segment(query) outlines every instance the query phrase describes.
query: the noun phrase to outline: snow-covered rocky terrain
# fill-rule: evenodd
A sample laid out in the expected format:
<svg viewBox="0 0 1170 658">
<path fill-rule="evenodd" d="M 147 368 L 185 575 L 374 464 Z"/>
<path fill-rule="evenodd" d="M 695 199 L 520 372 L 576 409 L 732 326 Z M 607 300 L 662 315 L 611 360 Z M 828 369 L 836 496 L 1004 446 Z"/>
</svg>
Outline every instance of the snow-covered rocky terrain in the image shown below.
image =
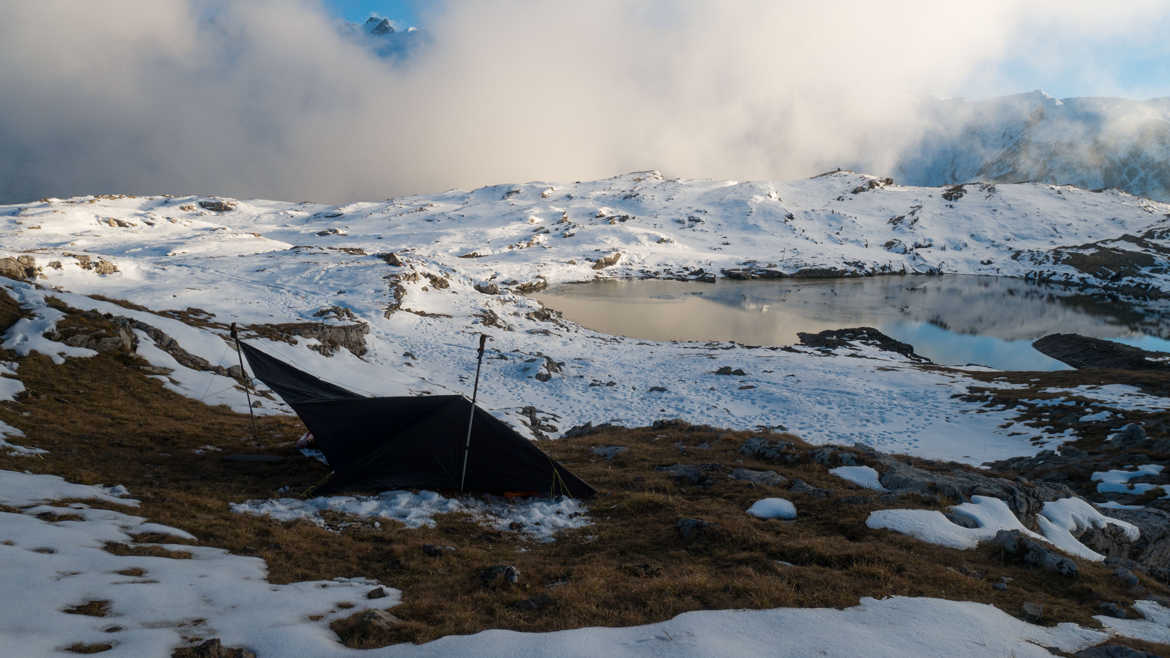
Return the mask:
<svg viewBox="0 0 1170 658">
<path fill-rule="evenodd" d="M 524 295 L 552 284 L 603 277 L 750 278 L 947 272 L 1027 277 L 1160 298 L 1170 287 L 1170 206 L 1120 193 L 1030 184 L 916 189 L 846 171 L 788 183 L 666 180 L 654 171 L 577 184 L 527 183 L 339 206 L 197 197 L 83 197 L 0 207 L 4 255 L 23 259 L 33 281 L 1 284 L 36 314 L 8 332 L 6 349 L 48 351 L 65 357 L 83 348 L 45 342 L 56 311 L 43 305 L 48 293 L 72 307 L 130 317 L 147 359 L 172 371 L 166 383 L 198 399 L 245 407 L 243 396 L 225 370 L 237 361 L 224 337 L 229 323 L 237 322 L 265 348 L 320 376 L 368 394 L 468 393 L 474 368 L 474 333 L 485 332 L 493 339 L 480 390 L 481 404 L 533 436 L 554 436 L 581 423 L 643 425 L 664 417 L 737 428 L 781 426 L 813 442 L 864 443 L 882 450 L 977 463 L 1026 454 L 1069 438 L 1014 423 L 1012 412 L 979 412 L 955 398 L 971 384 L 961 373 L 923 370 L 894 353 L 861 360 L 800 347 L 785 350 L 710 343 L 652 343 L 599 334 L 568 323 Z M 195 371 L 155 345 L 166 335 L 214 369 Z M 269 328 L 277 329 L 303 338 L 273 341 Z M 127 309 L 95 296 L 132 301 L 140 310 Z M 745 371 L 743 377 L 714 374 L 724 366 Z M 276 401 L 262 400 L 261 412 L 280 411 Z"/>
<path fill-rule="evenodd" d="M 1133 100 L 1117 98 L 1054 98 L 1041 91 L 976 101 L 958 99 L 937 101 L 924 104 L 925 128 L 920 139 L 910 145 L 895 167 L 894 174 L 897 179 L 920 185 L 942 185 L 980 180 L 1003 182 L 1031 181 L 1074 185 L 1089 189 L 1113 188 L 1164 201 L 1170 198 L 1170 99 Z"/>
<path fill-rule="evenodd" d="M 783 183 L 679 180 L 641 171 L 592 182 L 518 184 L 341 205 L 205 197 L 75 197 L 0 207 L 0 287 L 25 314 L 3 333 L 0 347 L 21 358 L 37 351 L 58 363 L 97 355 L 102 341 L 55 332 L 67 309 L 113 319 L 165 387 L 197 400 L 247 411 L 237 356 L 226 336 L 237 322 L 245 339 L 317 376 L 363 393 L 387 395 L 470 393 L 477 333 L 491 336 L 479 389 L 479 404 L 533 438 L 554 438 L 586 423 L 644 426 L 665 418 L 730 429 L 782 429 L 815 444 L 838 444 L 974 465 L 1033 456 L 1079 437 L 1074 423 L 1054 428 L 1027 415 L 1037 408 L 1063 408 L 1093 422 L 1165 408 L 1165 398 L 1126 384 L 1047 387 L 1025 406 L 998 405 L 994 397 L 1028 387 L 985 368 L 938 368 L 871 343 L 835 349 L 708 342 L 652 342 L 602 334 L 572 324 L 528 296 L 555 284 L 609 277 L 711 280 L 954 273 L 1021 277 L 1170 304 L 1170 205 L 1121 193 L 1026 183 L 914 188 L 848 171 Z M 761 652 L 783 625 L 855 629 L 853 634 L 807 634 L 786 655 L 804 655 L 815 646 L 832 654 L 1048 655 L 1044 646 L 1070 652 L 1107 640 L 1109 634 L 1067 624 L 1044 630 L 982 604 L 894 598 L 842 610 L 697 612 L 651 626 L 524 635 L 503 631 L 389 648 L 384 655 L 518 654 L 727 655 Z M 997 498 L 982 497 L 951 510 L 974 528 L 931 510 L 876 511 L 871 525 L 962 549 L 1014 528 L 1091 560 L 1104 559 L 1070 534 L 1116 526 L 1130 543 L 1140 536 L 1136 525 L 1103 516 L 1078 498 L 1052 499 L 1029 531 L 1022 514 Z M 431 514 L 463 510 L 503 527 L 517 525 L 504 512 L 422 493 L 416 497 L 250 500 L 235 511 L 319 522 L 322 513 L 356 514 L 427 526 Z M 107 572 L 110 556 L 84 554 L 94 539 L 120 536 L 143 519 L 59 505 L 48 511 L 77 515 L 73 549 L 58 526 L 5 512 L 73 561 Z M 1170 639 L 1166 609 L 1145 601 L 1142 620 L 1100 618 L 1109 631 L 1160 643 Z M 588 525 L 587 508 L 518 510 L 527 532 L 546 541 L 560 528 Z M 243 638 L 226 620 L 232 599 L 192 602 L 190 614 L 212 617 L 230 640 L 280 648 L 277 637 Z M 895 490 L 889 462 L 879 471 L 842 460 L 836 475 L 869 491 Z M 206 566 L 225 565 L 258 580 L 263 570 L 207 548 L 189 571 L 165 571 L 179 585 Z M 17 364 L 0 362 L 0 399 L 15 400 L 24 389 Z M 25 444 L 19 428 L 0 423 L 0 449 L 33 457 L 39 446 Z M 331 590 L 289 608 L 294 616 L 334 604 Z M 288 413 L 278 399 L 262 390 L 254 410 L 266 415 Z M 301 624 L 295 631 L 331 652 L 320 625 Z M 286 600 L 299 585 L 256 593 L 257 600 Z M 28 501 L 0 488 L 0 505 L 19 507 Z M 361 580 L 337 584 L 340 594 L 376 584 Z M 28 558 L 28 569 L 52 570 L 47 558 Z M 36 504 L 82 494 L 47 491 Z M 64 484 L 38 475 L 28 490 Z M 876 631 L 893 620 L 901 624 L 898 632 Z M 84 592 L 52 590 L 77 599 Z"/>
</svg>

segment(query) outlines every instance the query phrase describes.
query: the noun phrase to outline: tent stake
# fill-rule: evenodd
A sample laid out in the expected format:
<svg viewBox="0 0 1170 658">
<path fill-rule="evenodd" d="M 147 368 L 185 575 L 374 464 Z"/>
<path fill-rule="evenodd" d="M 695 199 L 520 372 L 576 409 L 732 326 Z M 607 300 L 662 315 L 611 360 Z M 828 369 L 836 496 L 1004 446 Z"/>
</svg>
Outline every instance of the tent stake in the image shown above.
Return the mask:
<svg viewBox="0 0 1170 658">
<path fill-rule="evenodd" d="M 478 389 L 478 383 L 486 341 L 489 337 L 485 334 L 480 334 L 478 352 L 476 372 L 467 429 L 460 485 L 460 494 L 464 493 L 467 466 L 470 447 L 471 435 Z"/>
<path fill-rule="evenodd" d="M 251 427 L 253 440 L 258 440 L 256 424 L 250 393 L 250 381 L 244 368 L 243 359 L 240 347 L 236 323 L 232 322 L 230 329 L 230 335 L 234 340 L 240 367 L 249 409 Z"/>
</svg>

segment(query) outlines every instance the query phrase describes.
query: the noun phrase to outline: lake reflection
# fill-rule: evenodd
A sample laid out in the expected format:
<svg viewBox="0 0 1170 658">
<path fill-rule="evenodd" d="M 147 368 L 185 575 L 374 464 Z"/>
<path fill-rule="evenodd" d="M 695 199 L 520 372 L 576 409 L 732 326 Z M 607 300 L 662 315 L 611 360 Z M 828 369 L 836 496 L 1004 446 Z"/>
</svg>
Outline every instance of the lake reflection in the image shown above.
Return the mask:
<svg viewBox="0 0 1170 658">
<path fill-rule="evenodd" d="M 1170 351 L 1170 308 L 1139 307 L 1067 289 L 1037 285 L 1009 278 L 950 275 L 942 276 L 891 276 L 825 280 L 721 281 L 714 284 L 652 280 L 607 280 L 561 286 L 536 295 L 538 300 L 581 325 L 601 332 L 655 340 L 730 340 L 749 345 L 788 345 L 797 341 L 796 333 L 870 325 L 897 339 L 914 345 L 917 352 L 936 362 L 951 365 L 978 364 L 1013 370 L 1053 370 L 1067 367 L 1031 348 L 1031 341 L 1049 333 L 1075 333 L 1114 340 L 1156 351 Z"/>
</svg>

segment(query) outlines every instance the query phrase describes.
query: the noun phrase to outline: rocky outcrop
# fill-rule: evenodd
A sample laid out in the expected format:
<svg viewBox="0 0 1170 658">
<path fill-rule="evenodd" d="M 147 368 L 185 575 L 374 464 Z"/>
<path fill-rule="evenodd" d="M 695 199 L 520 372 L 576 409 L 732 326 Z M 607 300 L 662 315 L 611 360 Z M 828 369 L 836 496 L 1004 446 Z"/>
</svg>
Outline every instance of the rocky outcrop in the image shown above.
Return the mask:
<svg viewBox="0 0 1170 658">
<path fill-rule="evenodd" d="M 1149 370 L 1170 372 L 1170 353 L 1153 352 L 1107 340 L 1083 336 L 1076 334 L 1052 334 L 1041 338 L 1033 343 L 1033 347 L 1044 354 L 1075 368 L 1103 368 L 1129 370 Z"/>
<path fill-rule="evenodd" d="M 915 353 L 913 346 L 896 340 L 871 327 L 859 327 L 836 330 L 828 330 L 815 333 L 798 332 L 799 343 L 805 346 L 831 351 L 843 347 L 851 347 L 857 345 L 865 345 L 878 348 L 883 351 L 897 353 L 913 361 L 924 363 L 931 363 L 928 359 Z"/>
<path fill-rule="evenodd" d="M 233 202 L 221 199 L 206 199 L 198 201 L 198 205 L 203 209 L 214 212 L 228 212 L 236 209 L 237 205 Z"/>
<path fill-rule="evenodd" d="M 10 257 L 0 258 L 0 276 L 6 277 L 19 280 L 31 280 L 37 277 L 38 271 L 34 257 L 27 255 L 21 255 L 16 257 Z"/>
<path fill-rule="evenodd" d="M 292 343 L 295 336 L 318 341 L 317 345 L 310 345 L 310 349 L 317 351 L 326 356 L 333 356 L 341 348 L 345 348 L 356 356 L 363 356 L 368 350 L 365 340 L 370 325 L 360 322 L 353 324 L 296 323 L 250 325 L 248 329 L 267 338 Z"/>
<path fill-rule="evenodd" d="M 890 455 L 875 453 L 876 469 L 880 472 L 879 481 L 885 487 L 895 493 L 911 492 L 926 495 L 932 495 L 958 501 L 967 501 L 977 494 L 1002 499 L 1025 524 L 1031 524 L 1046 502 L 1076 496 L 1075 492 L 1063 485 L 1045 482 L 1026 482 L 987 475 L 965 469 L 955 468 L 949 471 L 931 471 L 910 465 Z"/>
<path fill-rule="evenodd" d="M 1034 566 L 1069 577 L 1076 577 L 1080 574 L 1077 565 L 1070 559 L 1051 549 L 1045 544 L 1040 541 L 1029 538 L 1018 530 L 1000 530 L 992 541 L 1003 550 L 1004 554 L 1029 565 Z"/>
</svg>

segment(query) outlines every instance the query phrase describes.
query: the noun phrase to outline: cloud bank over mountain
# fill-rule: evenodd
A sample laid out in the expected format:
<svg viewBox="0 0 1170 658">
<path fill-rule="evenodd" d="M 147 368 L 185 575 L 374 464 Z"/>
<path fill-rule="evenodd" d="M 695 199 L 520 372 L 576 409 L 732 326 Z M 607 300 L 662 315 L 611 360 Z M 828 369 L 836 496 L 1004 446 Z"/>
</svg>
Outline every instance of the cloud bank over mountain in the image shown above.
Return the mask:
<svg viewBox="0 0 1170 658">
<path fill-rule="evenodd" d="M 1151 26 L 1165 9 L 1159 0 L 1135 0 L 1120 7 L 1084 2 L 997 0 L 965 6 L 919 0 L 896 2 L 715 2 L 451 3 L 423 19 L 428 38 L 406 58 L 383 59 L 351 37 L 316 2 L 191 0 L 89 3 L 43 0 L 0 5 L 0 40 L 6 51 L 0 67 L 0 201 L 101 192 L 226 194 L 234 196 L 341 201 L 519 180 L 596 178 L 627 170 L 657 168 L 670 175 L 743 179 L 797 177 L 838 166 L 860 166 L 875 172 L 893 171 L 907 145 L 917 143 L 935 111 L 925 110 L 921 100 L 986 84 L 1000 63 L 1027 51 L 1032 38 L 1089 47 L 1159 38 Z"/>
</svg>

